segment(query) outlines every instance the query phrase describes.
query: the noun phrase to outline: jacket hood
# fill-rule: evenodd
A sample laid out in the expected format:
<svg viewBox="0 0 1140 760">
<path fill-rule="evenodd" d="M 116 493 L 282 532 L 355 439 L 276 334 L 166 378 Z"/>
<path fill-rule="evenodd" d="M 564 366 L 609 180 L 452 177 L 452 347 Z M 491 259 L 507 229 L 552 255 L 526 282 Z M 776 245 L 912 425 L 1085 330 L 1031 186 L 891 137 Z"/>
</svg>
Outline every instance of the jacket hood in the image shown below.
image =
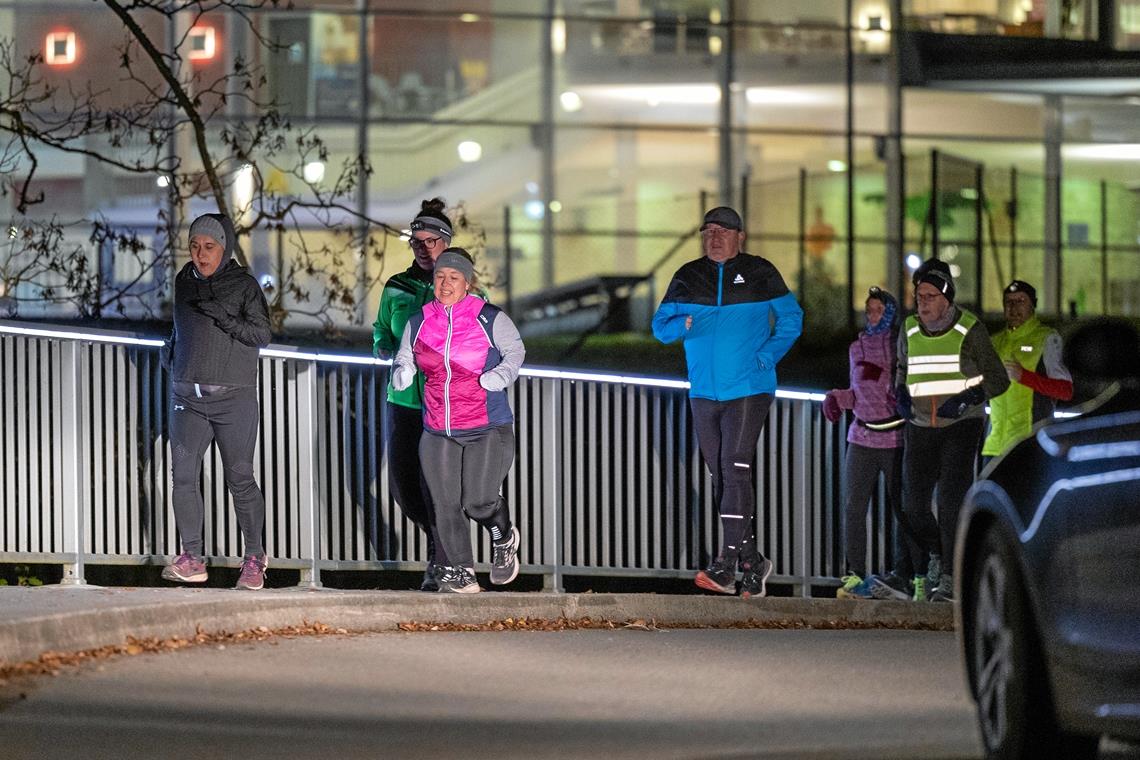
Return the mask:
<svg viewBox="0 0 1140 760">
<path fill-rule="evenodd" d="M 225 244 L 222 263 L 211 277 L 202 277 L 191 261 L 190 265 L 194 270 L 194 274 L 205 281 L 218 277 L 230 268 L 230 264 L 237 263 L 234 258 L 236 247 L 236 232 L 232 220 L 226 215 L 218 213 L 210 213 L 202 215 L 211 218 L 219 222 L 225 233 Z"/>
</svg>

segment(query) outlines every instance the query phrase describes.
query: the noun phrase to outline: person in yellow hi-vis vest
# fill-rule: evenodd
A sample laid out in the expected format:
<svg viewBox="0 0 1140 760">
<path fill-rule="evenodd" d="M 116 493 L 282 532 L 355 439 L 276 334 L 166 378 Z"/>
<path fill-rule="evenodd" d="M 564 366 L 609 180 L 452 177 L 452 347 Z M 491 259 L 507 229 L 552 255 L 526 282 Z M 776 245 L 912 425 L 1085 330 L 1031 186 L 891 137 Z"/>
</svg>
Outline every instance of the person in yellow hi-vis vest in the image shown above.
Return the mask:
<svg viewBox="0 0 1140 760">
<path fill-rule="evenodd" d="M 953 599 L 952 559 L 959 509 L 974 476 L 974 467 L 982 437 L 985 400 L 1004 393 L 1011 382 L 983 324 L 973 314 L 954 305 L 955 287 L 948 264 L 933 258 L 919 267 L 914 276 L 916 313 L 908 317 L 898 338 L 896 388 L 900 415 L 907 419 L 904 431 L 904 512 L 916 539 L 914 598 L 918 600 L 949 601 Z M 937 503 L 937 520 L 931 510 L 932 499 Z"/>
<path fill-rule="evenodd" d="M 992 338 L 995 349 L 1005 365 L 1012 383 L 1006 392 L 992 400 L 990 406 L 990 429 L 981 452 L 986 461 L 1005 452 L 1015 444 L 1029 436 L 1035 423 L 1051 417 L 1057 400 L 1066 401 L 1072 398 L 1073 390 L 1072 378 L 1062 359 L 1063 345 L 1059 332 L 1039 322 L 1035 314 L 1037 300 L 1035 287 L 1021 280 L 1014 280 L 1003 290 L 1003 304 L 1007 327 Z"/>
</svg>

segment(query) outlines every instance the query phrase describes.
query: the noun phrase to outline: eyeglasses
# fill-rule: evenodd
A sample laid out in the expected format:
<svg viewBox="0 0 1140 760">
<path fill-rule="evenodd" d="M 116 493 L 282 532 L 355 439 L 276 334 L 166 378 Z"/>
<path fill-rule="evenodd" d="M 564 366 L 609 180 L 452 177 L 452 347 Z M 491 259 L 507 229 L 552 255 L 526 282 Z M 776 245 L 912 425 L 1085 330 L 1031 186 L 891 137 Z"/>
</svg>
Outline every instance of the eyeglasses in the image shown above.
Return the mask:
<svg viewBox="0 0 1140 760">
<path fill-rule="evenodd" d="M 442 237 L 419 238 L 413 237 L 409 239 L 409 246 L 415 250 L 424 250 L 428 248 L 434 248 L 442 239 Z"/>
<path fill-rule="evenodd" d="M 943 294 L 940 293 L 936 294 L 916 294 L 916 301 L 922 303 L 933 303 L 939 298 L 944 298 Z"/>
<path fill-rule="evenodd" d="M 700 231 L 701 236 L 706 238 L 717 237 L 722 237 L 734 234 L 738 231 L 720 227 L 708 227 Z"/>
</svg>

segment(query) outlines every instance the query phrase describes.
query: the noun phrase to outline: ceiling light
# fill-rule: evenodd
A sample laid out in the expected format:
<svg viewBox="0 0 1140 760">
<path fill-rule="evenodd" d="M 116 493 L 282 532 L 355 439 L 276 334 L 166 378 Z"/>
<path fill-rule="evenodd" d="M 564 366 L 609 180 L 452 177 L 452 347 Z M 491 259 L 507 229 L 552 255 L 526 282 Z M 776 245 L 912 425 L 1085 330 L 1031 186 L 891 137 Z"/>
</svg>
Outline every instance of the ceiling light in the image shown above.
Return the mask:
<svg viewBox="0 0 1140 760">
<path fill-rule="evenodd" d="M 203 61 L 213 59 L 216 53 L 216 34 L 214 28 L 209 26 L 194 26 L 190 30 L 187 38 L 189 46 L 188 59 L 194 61 Z"/>
<path fill-rule="evenodd" d="M 571 90 L 563 92 L 560 96 L 560 102 L 564 111 L 572 113 L 581 110 L 582 106 L 582 100 L 579 94 Z"/>
<path fill-rule="evenodd" d="M 827 162 L 827 169 L 832 172 L 843 172 L 847 170 L 847 165 L 843 160 L 833 159 Z"/>
<path fill-rule="evenodd" d="M 324 162 L 320 161 L 313 161 L 305 164 L 302 170 L 302 175 L 305 182 L 309 184 L 317 184 L 321 182 L 325 175 L 325 171 L 326 167 Z"/>
<path fill-rule="evenodd" d="M 44 59 L 47 64 L 55 66 L 73 64 L 76 59 L 76 34 L 72 31 L 58 31 L 49 33 L 45 40 Z"/>
<path fill-rule="evenodd" d="M 482 147 L 480 143 L 468 140 L 458 143 L 457 150 L 460 160 L 466 163 L 476 162 L 482 157 Z"/>
</svg>

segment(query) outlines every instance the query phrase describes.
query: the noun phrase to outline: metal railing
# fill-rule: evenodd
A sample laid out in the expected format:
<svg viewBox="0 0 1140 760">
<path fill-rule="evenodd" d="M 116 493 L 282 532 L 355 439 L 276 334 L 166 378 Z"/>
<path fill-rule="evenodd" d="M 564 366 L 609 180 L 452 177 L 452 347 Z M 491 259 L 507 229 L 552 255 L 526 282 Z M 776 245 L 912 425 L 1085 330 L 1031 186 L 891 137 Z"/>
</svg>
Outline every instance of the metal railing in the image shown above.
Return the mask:
<svg viewBox="0 0 1140 760">
<path fill-rule="evenodd" d="M 84 583 L 84 564 L 164 564 L 179 548 L 169 498 L 171 487 L 167 427 L 169 380 L 158 359 L 162 340 L 106 331 L 78 331 L 0 320 L 0 500 L 0 562 L 63 563 L 65 583 Z M 720 541 L 710 479 L 697 448 L 684 382 L 526 367 L 511 392 L 517 431 L 517 457 L 504 491 L 522 536 L 521 572 L 542 575 L 546 589 L 562 590 L 564 575 L 686 577 L 700 568 Z M 260 381 L 261 432 L 254 464 L 267 501 L 266 544 L 272 567 L 299 569 L 302 583 L 319 587 L 323 570 L 423 569 L 426 542 L 393 501 L 387 479 L 384 402 L 388 366 L 369 357 L 325 355 L 275 345 L 262 351 Z M 813 585 L 833 585 L 843 571 L 841 484 L 845 428 L 822 419 L 819 394 L 779 391 L 757 450 L 758 541 L 775 565 L 774 578 L 807 597 Z M 205 545 L 210 564 L 236 567 L 242 544 L 215 447 L 211 446 L 201 475 L 206 507 Z M 874 502 L 868 555 L 872 572 L 882 567 L 889 546 L 882 496 Z M 490 540 L 472 527 L 477 567 L 487 568 Z"/>
</svg>

